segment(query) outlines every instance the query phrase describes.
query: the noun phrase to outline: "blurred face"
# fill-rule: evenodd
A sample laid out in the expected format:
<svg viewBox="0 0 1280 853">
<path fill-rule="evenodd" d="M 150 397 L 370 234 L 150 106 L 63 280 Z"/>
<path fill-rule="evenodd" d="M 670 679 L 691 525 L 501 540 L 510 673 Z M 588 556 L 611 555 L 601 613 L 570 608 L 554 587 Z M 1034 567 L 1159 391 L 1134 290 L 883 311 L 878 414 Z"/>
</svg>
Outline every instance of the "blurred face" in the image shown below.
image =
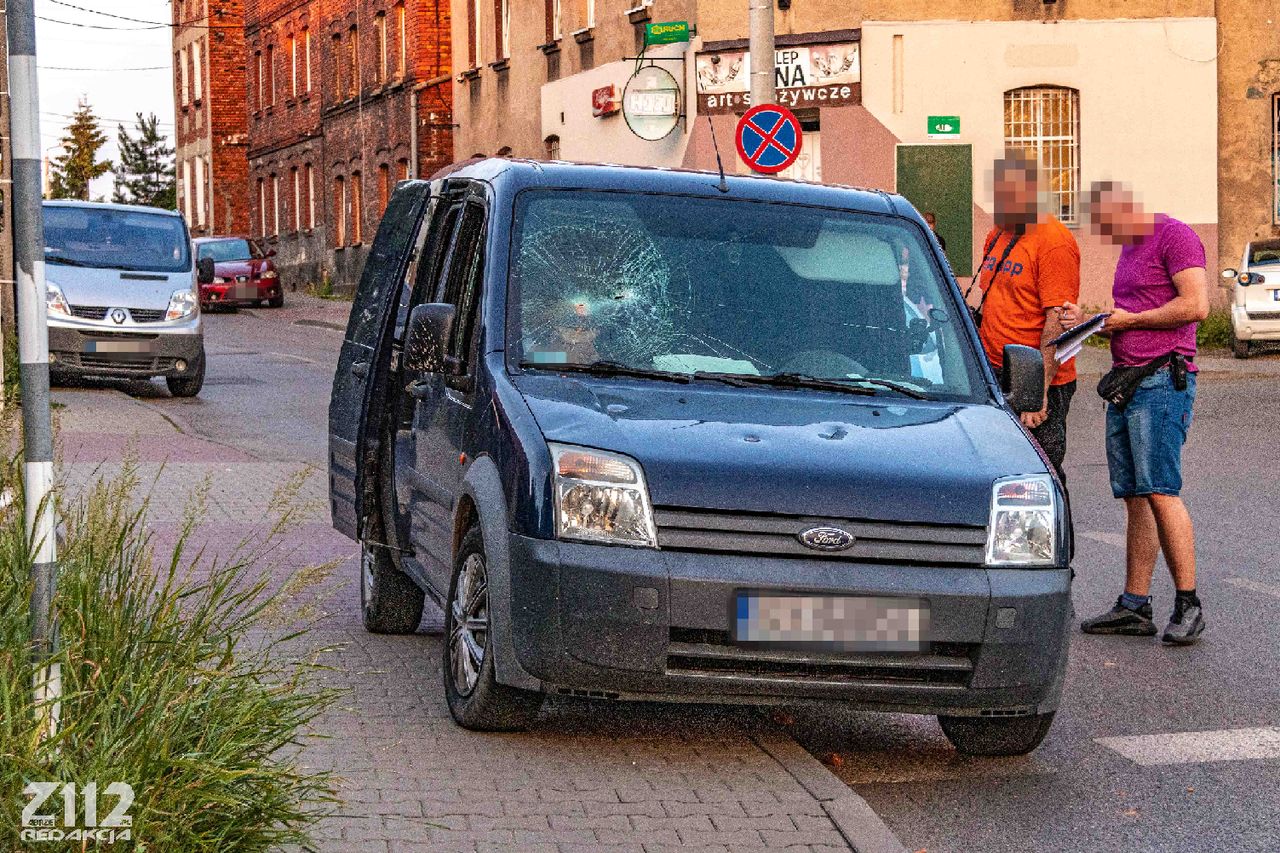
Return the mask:
<svg viewBox="0 0 1280 853">
<path fill-rule="evenodd" d="M 1153 220 L 1129 190 L 1122 188 L 1114 188 L 1104 192 L 1099 196 L 1090 213 L 1091 230 L 1105 241 L 1118 245 L 1133 243 L 1151 233 Z"/>
<path fill-rule="evenodd" d="M 1038 185 L 1034 167 L 1017 161 L 1004 160 L 996 162 L 995 173 L 995 203 L 994 216 L 997 225 L 1003 228 L 1019 228 L 1035 223 L 1038 218 Z"/>
</svg>

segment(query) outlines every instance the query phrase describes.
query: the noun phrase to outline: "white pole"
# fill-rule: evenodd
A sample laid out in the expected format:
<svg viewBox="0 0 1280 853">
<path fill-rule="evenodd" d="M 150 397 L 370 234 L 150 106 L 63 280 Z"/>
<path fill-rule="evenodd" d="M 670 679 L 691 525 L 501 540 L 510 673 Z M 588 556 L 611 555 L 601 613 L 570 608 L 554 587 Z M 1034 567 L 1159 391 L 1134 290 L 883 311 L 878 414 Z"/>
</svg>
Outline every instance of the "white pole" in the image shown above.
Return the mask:
<svg viewBox="0 0 1280 853">
<path fill-rule="evenodd" d="M 750 97 L 752 106 L 775 102 L 775 45 L 773 0 L 749 0 Z"/>
</svg>

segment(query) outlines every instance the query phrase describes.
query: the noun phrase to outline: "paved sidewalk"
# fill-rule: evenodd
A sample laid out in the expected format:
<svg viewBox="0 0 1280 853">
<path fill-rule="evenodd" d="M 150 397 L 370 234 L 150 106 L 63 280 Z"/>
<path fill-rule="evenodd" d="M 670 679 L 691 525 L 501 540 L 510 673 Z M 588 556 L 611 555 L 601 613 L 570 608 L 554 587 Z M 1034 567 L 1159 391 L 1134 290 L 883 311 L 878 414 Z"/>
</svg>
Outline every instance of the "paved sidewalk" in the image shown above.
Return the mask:
<svg viewBox="0 0 1280 853">
<path fill-rule="evenodd" d="M 340 560 L 337 570 L 305 596 L 319 600 L 320 618 L 311 642 L 332 647 L 330 683 L 346 690 L 343 700 L 316 724 L 318 739 L 303 752 L 303 764 L 339 774 L 342 805 L 319 829 L 317 850 L 332 853 L 415 851 L 741 850 L 748 849 L 849 850 L 859 838 L 858 850 L 900 850 L 873 813 L 826 769 L 751 710 L 692 706 L 591 703 L 552 699 L 530 733 L 503 735 L 470 733 L 453 724 L 442 696 L 440 614 L 432 611 L 414 636 L 392 637 L 367 634 L 359 622 L 354 543 L 333 531 L 328 522 L 324 472 L 304 463 L 266 462 L 233 447 L 187 434 L 154 405 L 110 389 L 58 389 L 61 473 L 70 496 L 99 474 L 117 473 L 124 455 L 133 454 L 150 497 L 153 523 L 162 540 L 175 529 L 198 483 L 209 482 L 208 510 L 193 544 L 217 550 L 266 532 L 274 491 L 294 481 L 303 512 L 272 556 L 282 577 L 293 570 Z"/>
</svg>

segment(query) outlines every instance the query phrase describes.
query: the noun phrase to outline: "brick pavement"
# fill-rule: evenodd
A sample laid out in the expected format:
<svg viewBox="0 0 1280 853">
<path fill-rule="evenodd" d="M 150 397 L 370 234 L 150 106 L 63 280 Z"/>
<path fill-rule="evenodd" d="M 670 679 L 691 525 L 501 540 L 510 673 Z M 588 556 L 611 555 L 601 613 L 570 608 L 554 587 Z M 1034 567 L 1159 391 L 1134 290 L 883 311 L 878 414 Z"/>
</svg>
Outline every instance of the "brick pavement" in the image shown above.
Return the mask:
<svg viewBox="0 0 1280 853">
<path fill-rule="evenodd" d="M 341 701 L 316 723 L 317 738 L 301 753 L 304 766 L 338 773 L 341 807 L 318 827 L 316 850 L 328 853 L 422 851 L 742 850 L 747 849 L 846 850 L 850 847 L 831 818 L 833 802 L 848 791 L 838 783 L 823 794 L 825 770 L 798 748 L 810 777 L 783 766 L 762 744 L 762 738 L 777 738 L 753 711 L 690 705 L 606 704 L 553 698 L 529 733 L 480 735 L 454 726 L 442 696 L 440 615 L 432 611 L 416 635 L 396 637 L 369 635 L 360 627 L 354 565 L 355 545 L 328 526 L 324 472 L 302 463 L 265 463 L 240 450 L 182 433 L 154 407 L 114 390 L 56 390 L 62 459 L 60 471 L 70 495 L 96 475 L 118 472 L 121 453 L 132 447 L 150 494 L 153 524 L 162 541 L 182 516 L 195 485 L 207 478 L 210 485 L 207 516 L 193 543 L 212 550 L 264 533 L 271 493 L 291 478 L 304 478 L 298 496 L 304 512 L 270 557 L 280 574 L 337 559 L 344 562 L 306 598 L 321 601 L 312 643 L 330 647 L 328 683 L 346 690 Z"/>
</svg>

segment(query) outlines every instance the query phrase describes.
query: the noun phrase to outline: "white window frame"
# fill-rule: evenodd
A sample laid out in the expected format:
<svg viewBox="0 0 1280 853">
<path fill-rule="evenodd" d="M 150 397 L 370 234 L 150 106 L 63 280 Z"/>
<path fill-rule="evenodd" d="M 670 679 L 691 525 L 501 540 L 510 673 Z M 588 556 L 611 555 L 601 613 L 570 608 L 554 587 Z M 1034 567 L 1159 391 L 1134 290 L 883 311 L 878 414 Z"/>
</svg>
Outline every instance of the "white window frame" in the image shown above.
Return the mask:
<svg viewBox="0 0 1280 853">
<path fill-rule="evenodd" d="M 194 205 L 196 225 L 202 228 L 206 223 L 206 191 L 207 171 L 205 167 L 204 158 L 197 155 L 194 159 L 194 175 L 195 197 Z"/>
<path fill-rule="evenodd" d="M 376 69 L 377 73 L 376 82 L 380 84 L 386 81 L 388 77 L 388 69 L 389 61 L 387 31 L 387 17 L 385 12 L 379 12 L 375 17 L 374 22 L 377 45 L 377 62 Z"/>
<path fill-rule="evenodd" d="M 501 45 L 502 59 L 509 59 L 511 55 L 511 0 L 501 0 L 500 8 L 501 12 L 502 40 Z"/>
<path fill-rule="evenodd" d="M 266 46 L 266 54 L 268 97 L 266 103 L 267 106 L 275 106 L 277 90 L 275 44 Z"/>
<path fill-rule="evenodd" d="M 191 44 L 192 54 L 192 70 L 194 94 L 192 99 L 197 102 L 201 101 L 203 96 L 201 51 L 200 40 L 196 40 Z"/>
<path fill-rule="evenodd" d="M 182 163 L 183 212 L 185 218 L 189 227 L 193 224 L 192 211 L 191 161 L 184 159 Z"/>
<path fill-rule="evenodd" d="M 407 14 L 405 4 L 402 2 L 396 5 L 395 10 L 398 42 L 397 77 L 404 77 L 407 72 L 408 46 L 407 33 Z"/>
<path fill-rule="evenodd" d="M 290 57 L 290 89 L 292 97 L 296 97 L 299 92 L 298 40 L 296 35 L 289 35 Z"/>
<path fill-rule="evenodd" d="M 187 106 L 190 102 L 190 72 L 187 60 L 187 48 L 183 47 L 179 52 L 180 78 L 181 97 L 183 106 Z"/>
<path fill-rule="evenodd" d="M 260 109 L 266 105 L 265 90 L 266 81 L 265 78 L 265 58 L 262 50 L 258 50 L 256 54 L 257 78 L 257 96 L 255 106 L 256 109 Z"/>
<path fill-rule="evenodd" d="M 482 11 L 482 0 L 473 0 L 470 25 L 472 28 L 472 37 L 474 41 L 475 54 L 473 67 L 480 68 L 483 64 L 483 48 L 481 19 Z"/>
<path fill-rule="evenodd" d="M 585 26 L 588 28 L 594 28 L 596 24 L 596 5 L 595 0 L 585 0 L 586 6 L 586 22 Z"/>
<path fill-rule="evenodd" d="M 295 166 L 291 169 L 293 200 L 292 198 L 293 222 L 293 227 L 292 229 L 294 233 L 301 231 L 302 216 L 301 213 L 301 176 L 299 168 Z"/>
<path fill-rule="evenodd" d="M 315 180 L 315 171 L 313 165 L 309 163 L 305 165 L 307 184 L 308 210 L 308 229 L 313 230 L 316 225 L 316 203 Z"/>
<path fill-rule="evenodd" d="M 1066 225 L 1080 225 L 1081 194 L 1080 189 L 1080 107 L 1078 90 L 1062 86 L 1042 85 L 1014 89 L 1004 92 L 1005 111 L 1004 138 L 1006 146 L 1025 150 L 1034 155 L 1049 184 L 1048 192 L 1054 199 L 1053 213 Z M 1065 98 L 1066 133 L 1046 134 L 1045 105 L 1052 98 Z M 1011 118 L 1014 106 L 1020 102 L 1027 108 L 1031 117 L 1014 128 Z M 1057 180 L 1065 175 L 1065 185 Z"/>
<path fill-rule="evenodd" d="M 1280 225 L 1280 91 L 1272 95 L 1271 123 L 1272 139 L 1271 147 L 1273 200 L 1272 207 L 1272 225 Z"/>
<path fill-rule="evenodd" d="M 278 237 L 280 233 L 280 178 L 278 174 L 272 174 L 271 178 L 272 182 L 272 199 L 273 203 L 272 214 L 272 237 Z"/>
<path fill-rule="evenodd" d="M 267 192 L 265 179 L 260 177 L 258 180 L 258 189 L 260 214 L 259 219 L 259 235 L 263 237 L 268 236 L 267 223 Z"/>
<path fill-rule="evenodd" d="M 553 41 L 559 41 L 563 35 L 563 5 L 562 0 L 552 0 L 552 29 Z"/>
<path fill-rule="evenodd" d="M 309 29 L 303 29 L 304 77 L 305 84 L 304 91 L 310 93 L 313 89 L 311 50 L 311 35 Z"/>
</svg>

